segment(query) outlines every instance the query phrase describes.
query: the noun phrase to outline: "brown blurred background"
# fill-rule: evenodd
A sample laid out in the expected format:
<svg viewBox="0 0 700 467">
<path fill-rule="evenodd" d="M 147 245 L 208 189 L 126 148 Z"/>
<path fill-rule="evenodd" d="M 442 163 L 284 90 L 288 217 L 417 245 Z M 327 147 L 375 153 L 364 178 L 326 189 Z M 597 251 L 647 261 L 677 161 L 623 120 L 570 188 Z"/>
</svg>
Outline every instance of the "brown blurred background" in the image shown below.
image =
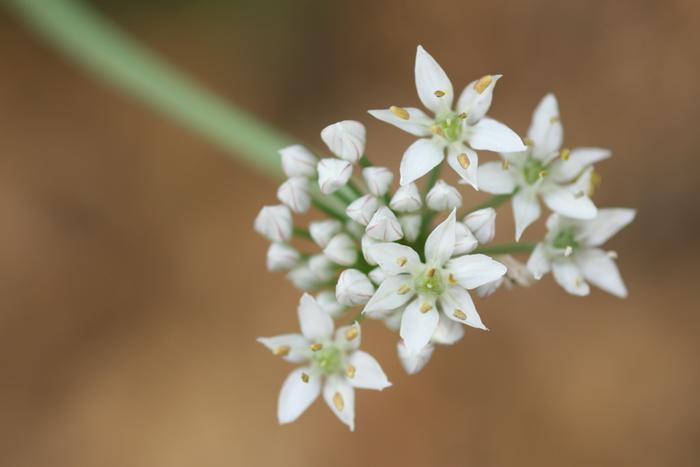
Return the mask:
<svg viewBox="0 0 700 467">
<path fill-rule="evenodd" d="M 502 72 L 491 113 L 524 134 L 534 105 L 550 89 L 559 97 L 568 146 L 597 145 L 614 149 L 615 157 L 599 166 L 604 182 L 595 196 L 599 206 L 637 207 L 638 220 L 607 245 L 617 251 L 631 297 L 623 301 L 597 291 L 584 300 L 567 295 L 548 277 L 532 289 L 502 292 L 478 305 L 490 333 L 472 331 L 453 348 L 440 348 L 422 374 L 405 376 L 395 354 L 396 337 L 374 321 L 365 326 L 364 346 L 380 360 L 395 386 L 384 392 L 361 391 L 357 399 L 357 431 L 351 435 L 319 400 L 297 423 L 279 428 L 275 420 L 278 387 L 292 366 L 272 357 L 254 338 L 296 330 L 296 293 L 284 277 L 264 271 L 265 241 L 252 231 L 252 221 L 261 204 L 275 202 L 275 182 L 238 164 L 217 148 L 80 70 L 0 9 L 0 225 L 0 465 L 7 466 L 408 466 L 695 466 L 700 460 L 700 394 L 698 278 L 700 104 L 700 4 L 696 1 L 413 1 L 148 1 L 102 0 L 94 3 L 118 24 L 208 86 L 310 144 L 319 145 L 318 131 L 327 124 L 347 117 L 367 123 L 371 158 L 395 168 L 411 137 L 367 117 L 366 109 L 416 103 L 412 71 L 416 44 L 421 43 L 441 62 L 458 89 L 481 74 Z M 510 207 L 501 209 L 499 238 L 512 239 Z M 468 203 L 482 197 L 466 190 Z M 538 228 L 525 235 L 536 240 Z"/>
</svg>

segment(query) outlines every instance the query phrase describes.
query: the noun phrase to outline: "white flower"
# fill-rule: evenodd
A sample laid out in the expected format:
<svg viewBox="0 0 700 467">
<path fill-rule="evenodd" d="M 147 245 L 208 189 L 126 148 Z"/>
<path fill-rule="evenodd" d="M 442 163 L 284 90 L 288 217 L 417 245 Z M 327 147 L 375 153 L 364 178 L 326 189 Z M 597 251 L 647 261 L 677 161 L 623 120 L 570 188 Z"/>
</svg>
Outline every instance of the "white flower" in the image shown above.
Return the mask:
<svg viewBox="0 0 700 467">
<path fill-rule="evenodd" d="M 503 163 L 492 162 L 482 165 L 479 170 L 480 189 L 495 194 L 509 194 L 516 190 L 512 203 L 516 227 L 515 237 L 519 240 L 524 230 L 540 216 L 541 210 L 538 197 L 553 211 L 571 218 L 584 219 L 592 219 L 596 214 L 596 208 L 589 196 L 591 191 L 591 166 L 595 163 L 610 157 L 611 153 L 608 149 L 594 148 L 561 149 L 563 134 L 556 97 L 548 93 L 541 101 L 534 112 L 527 140 L 529 146 L 525 152 L 502 154 Z"/>
<path fill-rule="evenodd" d="M 495 85 L 501 75 L 487 75 L 469 84 L 462 93 L 454 110 L 452 106 L 454 98 L 452 83 L 438 63 L 422 47 L 418 45 L 415 66 L 415 78 L 418 95 L 423 105 L 433 112 L 434 117 L 430 117 L 417 108 L 404 108 L 393 106 L 388 109 L 368 111 L 373 116 L 421 138 L 412 144 L 404 153 L 400 169 L 400 185 L 409 184 L 424 175 L 443 161 L 446 151 L 448 164 L 465 180 L 477 188 L 477 174 L 478 158 L 475 150 L 512 152 L 525 150 L 522 140 L 508 127 L 492 119 L 484 117 L 490 106 Z"/>
<path fill-rule="evenodd" d="M 288 273 L 287 277 L 297 289 L 304 291 L 309 291 L 317 289 L 321 283 L 315 272 L 310 269 L 308 261 L 297 266 Z"/>
<path fill-rule="evenodd" d="M 368 264 L 373 265 L 377 264 L 371 256 L 369 251 L 369 247 L 374 244 L 379 243 L 379 241 L 373 238 L 366 234 L 361 237 L 361 247 L 364 259 Z"/>
<path fill-rule="evenodd" d="M 286 244 L 280 243 L 272 243 L 269 248 L 267 254 L 267 268 L 271 271 L 285 271 L 294 267 L 298 264 L 300 257 L 299 252 L 294 248 Z"/>
<path fill-rule="evenodd" d="M 336 298 L 338 302 L 346 306 L 355 306 L 367 303 L 374 293 L 374 287 L 367 276 L 361 272 L 355 269 L 346 269 L 339 275 L 336 287 Z"/>
<path fill-rule="evenodd" d="M 371 281 L 376 285 L 380 285 L 384 280 L 387 276 L 386 273 L 379 267 L 377 267 L 370 271 L 368 275 Z"/>
<path fill-rule="evenodd" d="M 309 178 L 316 176 L 317 157 L 304 146 L 296 144 L 282 149 L 279 152 L 281 156 L 281 163 L 283 170 L 288 177 L 302 176 Z"/>
<path fill-rule="evenodd" d="M 498 278 L 506 272 L 506 267 L 482 254 L 459 256 L 451 259 L 455 245 L 455 210 L 448 218 L 434 229 L 425 243 L 426 264 L 422 263 L 417 253 L 410 247 L 395 243 L 381 243 L 369 248 L 373 257 L 388 275 L 364 308 L 364 313 L 395 309 L 408 304 L 402 315 L 400 335 L 409 351 L 416 352 L 427 344 L 437 329 L 440 315 L 437 306 L 448 319 L 485 330 L 467 289 L 472 289 Z"/>
<path fill-rule="evenodd" d="M 462 203 L 462 197 L 455 187 L 448 184 L 442 180 L 438 180 L 436 183 L 426 196 L 426 203 L 429 208 L 436 211 L 449 211 L 461 207 Z"/>
<path fill-rule="evenodd" d="M 410 351 L 402 341 L 397 344 L 397 349 L 402 366 L 408 374 L 415 374 L 425 367 L 429 361 L 434 350 L 434 345 L 428 344 L 417 351 Z"/>
<path fill-rule="evenodd" d="M 334 291 L 327 290 L 319 292 L 316 296 L 316 301 L 321 308 L 333 318 L 339 318 L 345 310 L 345 306 L 337 302 L 337 300 Z"/>
<path fill-rule="evenodd" d="M 388 191 L 395 175 L 388 169 L 384 167 L 367 167 L 362 170 L 363 177 L 371 194 L 378 197 L 384 196 Z"/>
<path fill-rule="evenodd" d="M 488 243 L 494 238 L 496 225 L 495 223 L 496 217 L 496 211 L 492 208 L 483 208 L 468 214 L 463 220 L 464 223 L 474 235 L 477 239 L 479 243 L 484 244 Z"/>
<path fill-rule="evenodd" d="M 400 212 L 408 213 L 418 211 L 422 206 L 422 201 L 420 193 L 417 187 L 414 183 L 411 183 L 400 187 L 395 193 L 390 202 L 391 209 Z"/>
<path fill-rule="evenodd" d="M 422 223 L 422 216 L 419 214 L 408 214 L 399 217 L 398 219 L 403 231 L 405 238 L 410 242 L 414 242 L 417 238 L 419 234 Z"/>
<path fill-rule="evenodd" d="M 254 227 L 255 231 L 264 236 L 269 240 L 273 242 L 284 242 L 291 238 L 293 228 L 291 212 L 287 206 L 281 205 L 264 206 L 259 213 L 254 222 Z"/>
<path fill-rule="evenodd" d="M 353 265 L 357 260 L 358 253 L 356 244 L 352 238 L 347 233 L 339 233 L 330 240 L 323 252 L 326 256 L 339 265 L 348 266 Z"/>
<path fill-rule="evenodd" d="M 337 271 L 337 267 L 331 259 L 322 254 L 317 254 L 308 259 L 308 266 L 319 282 L 327 282 L 334 278 Z"/>
<path fill-rule="evenodd" d="M 290 178 L 280 185 L 277 192 L 278 199 L 296 213 L 304 213 L 309 209 L 311 202 L 310 188 L 308 179 L 302 176 L 289 177 Z"/>
<path fill-rule="evenodd" d="M 374 196 L 370 194 L 367 194 L 350 203 L 346 209 L 346 213 L 351 219 L 364 226 L 368 224 L 372 217 L 380 206 L 379 200 Z"/>
<path fill-rule="evenodd" d="M 340 188 L 346 185 L 352 174 L 352 165 L 348 162 L 344 160 L 332 158 L 325 158 L 320 160 L 317 166 L 318 174 L 318 180 L 320 191 L 324 194 L 329 194 L 334 192 Z"/>
<path fill-rule="evenodd" d="M 408 349 L 402 341 L 398 345 L 398 354 L 403 367 L 408 374 L 414 374 L 419 372 L 429 361 L 434 351 L 436 345 L 452 345 L 461 339 L 465 334 L 463 326 L 459 323 L 446 318 L 442 313 L 439 318 L 437 327 L 429 343 L 425 346 L 417 351 Z M 391 329 L 392 321 L 395 317 L 393 314 L 385 318 L 385 322 Z"/>
<path fill-rule="evenodd" d="M 339 220 L 332 219 L 328 219 L 330 220 L 314 221 L 310 222 L 309 229 L 310 234 L 315 243 L 322 248 L 325 248 L 331 238 L 342 230 L 342 225 Z"/>
<path fill-rule="evenodd" d="M 366 234 L 375 239 L 386 242 L 392 242 L 401 239 L 403 236 L 402 228 L 398 220 L 392 211 L 388 208 L 384 206 L 379 208 L 372 217 L 366 229 Z"/>
<path fill-rule="evenodd" d="M 476 290 L 479 297 L 484 298 L 489 296 L 495 292 L 501 285 L 504 285 L 509 289 L 516 286 L 525 287 L 529 287 L 534 284 L 535 278 L 525 265 L 510 255 L 505 255 L 495 258 L 507 267 L 507 271 L 505 275 L 495 281 L 480 286 Z"/>
<path fill-rule="evenodd" d="M 455 246 L 453 255 L 462 255 L 473 251 L 478 245 L 478 240 L 467 226 L 462 223 L 456 223 L 455 228 Z"/>
<path fill-rule="evenodd" d="M 548 232 L 544 241 L 538 244 L 528 260 L 527 267 L 537 280 L 551 270 L 557 283 L 570 293 L 576 295 L 589 295 L 589 282 L 607 292 L 622 298 L 627 297 L 627 291 L 614 260 L 615 254 L 606 252 L 599 247 L 634 219 L 636 213 L 634 209 L 618 208 L 598 209 L 598 215 L 593 220 L 577 220 L 554 214 L 547 219 Z"/>
<path fill-rule="evenodd" d="M 297 311 L 302 334 L 287 334 L 266 338 L 262 337 L 257 340 L 277 355 L 293 363 L 303 364 L 303 366 L 291 372 L 283 383 L 279 396 L 277 413 L 279 424 L 294 422 L 323 392 L 324 400 L 336 416 L 352 430 L 354 430 L 354 388 L 382 390 L 391 385 L 378 362 L 368 353 L 358 350 L 361 338 L 359 324 L 342 327 L 335 332 L 332 318 L 326 313 L 321 308 L 309 294 L 303 294 Z"/>
<path fill-rule="evenodd" d="M 321 133 L 321 138 L 334 155 L 353 164 L 357 162 L 364 154 L 366 139 L 366 131 L 364 125 L 356 121 L 347 120 L 332 124 L 323 129 Z"/>
</svg>

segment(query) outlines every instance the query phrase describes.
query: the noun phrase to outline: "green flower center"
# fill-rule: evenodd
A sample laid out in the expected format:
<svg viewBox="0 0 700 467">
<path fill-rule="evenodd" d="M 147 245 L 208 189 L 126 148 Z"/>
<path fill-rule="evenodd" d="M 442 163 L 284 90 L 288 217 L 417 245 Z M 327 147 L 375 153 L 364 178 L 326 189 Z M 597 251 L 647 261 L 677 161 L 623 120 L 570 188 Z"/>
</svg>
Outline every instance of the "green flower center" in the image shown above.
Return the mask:
<svg viewBox="0 0 700 467">
<path fill-rule="evenodd" d="M 312 360 L 316 366 L 320 369 L 323 374 L 328 375 L 335 373 L 339 370 L 342 362 L 342 354 L 339 348 L 332 346 L 324 346 L 323 348 L 313 353 Z"/>
<path fill-rule="evenodd" d="M 414 284 L 416 292 L 423 295 L 430 295 L 439 296 L 445 291 L 445 284 L 441 273 L 435 268 L 430 267 L 423 271 L 425 272 L 414 279 Z"/>
<path fill-rule="evenodd" d="M 440 119 L 435 121 L 435 125 L 433 128 L 433 132 L 442 136 L 449 141 L 452 142 L 459 140 L 462 132 L 462 119 L 457 114 L 451 113 Z"/>
<path fill-rule="evenodd" d="M 538 179 L 546 174 L 545 166 L 538 159 L 534 158 L 529 158 L 525 164 L 523 168 L 523 173 L 526 183 L 532 185 L 536 183 Z"/>
<path fill-rule="evenodd" d="M 575 238 L 575 232 L 571 229 L 567 229 L 559 232 L 553 242 L 553 247 L 560 249 L 565 249 L 570 246 L 572 249 L 576 249 L 579 245 Z"/>
</svg>

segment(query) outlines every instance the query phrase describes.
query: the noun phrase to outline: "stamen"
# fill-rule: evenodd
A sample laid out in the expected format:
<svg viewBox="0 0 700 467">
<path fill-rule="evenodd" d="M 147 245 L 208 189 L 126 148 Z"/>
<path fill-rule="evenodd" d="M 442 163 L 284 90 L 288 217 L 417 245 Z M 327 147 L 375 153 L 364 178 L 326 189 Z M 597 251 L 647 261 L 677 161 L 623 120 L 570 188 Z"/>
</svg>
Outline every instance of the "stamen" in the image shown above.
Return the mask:
<svg viewBox="0 0 700 467">
<path fill-rule="evenodd" d="M 441 90 L 436 90 L 434 93 L 435 96 L 439 98 L 443 97 L 445 95 L 445 91 Z"/>
<path fill-rule="evenodd" d="M 612 259 L 617 259 L 618 257 L 618 255 L 616 251 L 609 251 L 608 253 L 607 251 L 607 256 Z"/>
<path fill-rule="evenodd" d="M 456 279 L 452 273 L 451 272 L 448 276 L 448 283 L 451 285 L 455 285 L 458 283 Z"/>
<path fill-rule="evenodd" d="M 558 116 L 554 116 L 550 118 L 550 124 L 553 124 L 560 121 L 560 117 Z"/>
<path fill-rule="evenodd" d="M 399 118 L 406 120 L 410 120 L 410 115 L 408 111 L 405 109 L 401 107 L 395 106 L 391 106 L 389 109 L 393 114 Z"/>
<path fill-rule="evenodd" d="M 533 147 L 535 144 L 533 140 L 531 138 L 527 137 L 522 139 L 524 140 L 523 141 L 526 146 Z"/>
<path fill-rule="evenodd" d="M 573 249 L 572 246 L 568 245 L 570 246 L 566 246 L 564 253 L 564 254 L 567 258 L 569 256 L 573 253 Z"/>
<path fill-rule="evenodd" d="M 432 125 L 430 129 L 433 134 L 439 135 L 443 135 L 443 133 L 444 133 L 442 128 L 436 125 Z"/>
<path fill-rule="evenodd" d="M 323 345 L 319 343 L 315 343 L 311 345 L 310 344 L 310 349 L 315 352 L 322 349 L 323 347 Z"/>
<path fill-rule="evenodd" d="M 425 302 L 421 304 L 420 309 L 421 313 L 427 313 L 428 311 L 432 310 L 433 306 L 429 303 Z"/>
<path fill-rule="evenodd" d="M 435 268 L 431 268 L 426 272 L 426 276 L 430 278 L 433 278 L 435 274 L 436 270 Z"/>
<path fill-rule="evenodd" d="M 486 75 L 479 79 L 477 83 L 475 83 L 474 88 L 477 92 L 477 93 L 482 94 L 492 82 L 493 80 L 492 76 L 490 75 Z"/>
<path fill-rule="evenodd" d="M 274 349 L 273 354 L 273 355 L 277 356 L 281 356 L 283 357 L 288 355 L 291 349 L 291 347 L 287 345 L 282 345 Z"/>
<path fill-rule="evenodd" d="M 574 194 L 574 197 L 577 198 L 583 198 L 581 197 L 585 196 L 585 192 L 582 190 Z"/>
<path fill-rule="evenodd" d="M 347 377 L 350 378 L 354 378 L 354 377 L 356 373 L 356 368 L 352 365 L 348 365 L 345 372 Z"/>
<path fill-rule="evenodd" d="M 466 154 L 462 153 L 457 156 L 457 159 L 460 165 L 463 169 L 467 169 L 469 167 L 470 163 L 468 158 Z"/>
<path fill-rule="evenodd" d="M 541 170 L 538 175 L 540 178 L 544 178 L 548 173 L 548 171 L 546 170 Z"/>
<path fill-rule="evenodd" d="M 459 118 L 463 120 L 464 120 L 468 117 L 468 113 L 467 112 L 463 112 L 459 114 L 458 117 Z"/>
<path fill-rule="evenodd" d="M 459 309 L 455 309 L 453 313 L 453 316 L 460 320 L 466 320 L 467 316 L 466 315 L 463 311 Z"/>
<path fill-rule="evenodd" d="M 569 160 L 570 156 L 570 151 L 568 148 L 564 148 L 560 151 L 560 155 L 561 159 L 565 161 Z"/>
<path fill-rule="evenodd" d="M 509 162 L 507 160 L 503 160 L 501 166 L 503 170 L 508 170 L 509 168 Z"/>
<path fill-rule="evenodd" d="M 301 374 L 301 378 L 304 383 L 308 383 L 310 378 L 308 374 L 304 372 Z"/>
<path fill-rule="evenodd" d="M 407 258 L 403 257 L 398 257 L 396 261 L 399 266 L 402 267 L 407 263 Z"/>
<path fill-rule="evenodd" d="M 579 276 L 580 277 L 577 277 L 575 281 L 575 285 L 576 287 L 580 287 L 583 283 L 583 279 Z"/>
<path fill-rule="evenodd" d="M 333 397 L 333 403 L 337 411 L 342 411 L 344 407 L 344 400 L 342 396 L 339 392 L 336 392 Z"/>
<path fill-rule="evenodd" d="M 345 334 L 346 340 L 350 341 L 354 339 L 358 336 L 359 331 L 356 325 L 353 325 L 347 330 Z"/>
<path fill-rule="evenodd" d="M 407 293 L 411 290 L 411 287 L 409 285 L 405 284 L 403 284 L 398 290 L 398 294 L 401 295 L 403 295 Z"/>
</svg>

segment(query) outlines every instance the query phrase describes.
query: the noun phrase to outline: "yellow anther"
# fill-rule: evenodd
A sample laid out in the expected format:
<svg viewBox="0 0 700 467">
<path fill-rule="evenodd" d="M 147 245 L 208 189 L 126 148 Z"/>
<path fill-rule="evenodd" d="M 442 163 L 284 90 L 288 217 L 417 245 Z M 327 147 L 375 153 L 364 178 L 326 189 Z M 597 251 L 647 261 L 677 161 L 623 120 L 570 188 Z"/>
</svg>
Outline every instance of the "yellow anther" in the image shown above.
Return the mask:
<svg viewBox="0 0 700 467">
<path fill-rule="evenodd" d="M 347 330 L 345 334 L 346 340 L 350 341 L 354 339 L 358 336 L 359 331 L 356 325 L 353 325 Z"/>
<path fill-rule="evenodd" d="M 425 302 L 421 304 L 420 309 L 421 313 L 426 313 L 432 309 L 434 307 L 429 303 Z"/>
<path fill-rule="evenodd" d="M 304 383 L 308 383 L 310 378 L 308 374 L 302 371 L 301 378 Z"/>
<path fill-rule="evenodd" d="M 493 80 L 492 76 L 490 75 L 486 75 L 481 78 L 475 83 L 474 88 L 477 92 L 477 93 L 482 94 L 492 82 Z"/>
<path fill-rule="evenodd" d="M 577 198 L 581 198 L 585 196 L 585 192 L 582 190 L 574 194 L 574 197 Z"/>
<path fill-rule="evenodd" d="M 403 284 L 398 290 L 398 294 L 401 295 L 403 295 L 407 293 L 411 290 L 411 287 L 409 285 L 405 284 Z"/>
<path fill-rule="evenodd" d="M 468 117 L 468 113 L 466 112 L 460 112 L 462 113 L 458 114 L 458 118 L 464 120 Z"/>
<path fill-rule="evenodd" d="M 438 135 L 442 135 L 443 133 L 443 129 L 440 127 L 436 125 L 432 125 L 430 129 L 432 133 Z"/>
<path fill-rule="evenodd" d="M 534 142 L 531 138 L 527 137 L 522 139 L 525 145 L 530 147 L 534 146 L 535 143 Z"/>
<path fill-rule="evenodd" d="M 558 116 L 554 116 L 550 118 L 550 124 L 553 124 L 560 121 L 560 117 Z"/>
<path fill-rule="evenodd" d="M 592 196 L 594 192 L 601 183 L 602 182 L 602 178 L 599 173 L 594 170 L 593 170 L 590 177 L 589 194 L 589 196 Z"/>
<path fill-rule="evenodd" d="M 287 345 L 282 345 L 274 349 L 273 354 L 276 356 L 286 356 L 290 353 L 291 347 Z"/>
<path fill-rule="evenodd" d="M 344 407 L 344 400 L 342 396 L 339 392 L 336 392 L 333 397 L 333 403 L 337 411 L 342 411 Z"/>
<path fill-rule="evenodd" d="M 460 320 L 466 320 L 467 316 L 466 315 L 463 311 L 459 309 L 455 309 L 453 313 L 453 316 Z"/>
<path fill-rule="evenodd" d="M 570 151 L 568 148 L 564 148 L 560 151 L 560 155 L 561 159 L 565 161 L 569 160 L 570 156 Z"/>
<path fill-rule="evenodd" d="M 322 349 L 323 345 L 319 343 L 315 343 L 311 345 L 310 344 L 310 349 L 315 352 Z"/>
<path fill-rule="evenodd" d="M 501 166 L 503 170 L 508 170 L 509 168 L 509 162 L 507 160 L 503 160 Z"/>
<path fill-rule="evenodd" d="M 541 170 L 538 175 L 539 175 L 540 178 L 544 178 L 548 173 L 548 171 L 546 170 Z"/>
<path fill-rule="evenodd" d="M 448 276 L 448 283 L 451 285 L 455 285 L 458 283 L 455 277 L 451 272 Z"/>
<path fill-rule="evenodd" d="M 350 365 L 348 365 L 345 372 L 347 377 L 350 378 L 354 378 L 354 377 L 356 373 L 356 369 L 354 366 Z"/>
<path fill-rule="evenodd" d="M 396 261 L 399 266 L 402 267 L 407 263 L 407 258 L 403 257 L 398 257 Z"/>
<path fill-rule="evenodd" d="M 580 287 L 583 283 L 583 279 L 579 276 L 580 277 L 576 277 L 575 283 L 576 287 Z"/>
<path fill-rule="evenodd" d="M 409 112 L 405 109 L 401 107 L 395 106 L 391 106 L 389 109 L 393 114 L 399 118 L 406 120 L 407 120 L 411 117 L 410 116 Z"/>
<path fill-rule="evenodd" d="M 469 168 L 470 163 L 468 158 L 466 154 L 462 153 L 457 156 L 457 160 L 462 168 L 465 169 Z"/>
<path fill-rule="evenodd" d="M 445 95 L 445 91 L 441 90 L 436 90 L 434 93 L 435 96 L 439 98 L 444 96 Z"/>
<path fill-rule="evenodd" d="M 436 270 L 435 268 L 431 268 L 427 270 L 426 275 L 427 277 L 432 278 L 433 278 L 436 272 Z"/>
</svg>

